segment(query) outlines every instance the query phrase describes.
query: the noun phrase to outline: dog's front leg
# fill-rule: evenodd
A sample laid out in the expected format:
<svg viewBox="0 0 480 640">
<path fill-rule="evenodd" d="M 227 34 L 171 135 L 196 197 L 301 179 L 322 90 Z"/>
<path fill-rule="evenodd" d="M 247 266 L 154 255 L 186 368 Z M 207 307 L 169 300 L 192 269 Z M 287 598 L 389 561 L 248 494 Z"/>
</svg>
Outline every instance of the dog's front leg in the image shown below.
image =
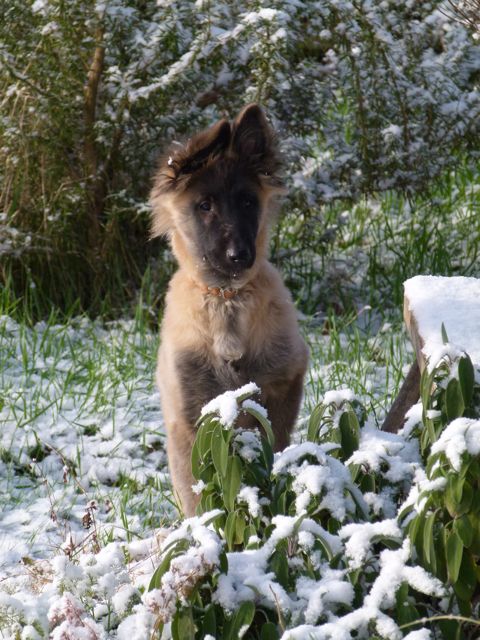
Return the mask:
<svg viewBox="0 0 480 640">
<path fill-rule="evenodd" d="M 191 471 L 191 453 L 196 434 L 196 421 L 200 416 L 202 407 L 213 398 L 223 392 L 225 388 L 218 379 L 215 369 L 209 360 L 207 353 L 194 348 L 179 350 L 168 349 L 167 345 L 173 343 L 173 339 L 164 342 L 160 352 L 157 380 L 161 393 L 163 410 L 167 433 L 167 451 L 174 492 L 179 499 L 182 510 L 187 517 L 194 515 L 199 499 L 193 492 L 191 488 L 195 481 Z"/>
<path fill-rule="evenodd" d="M 188 517 L 195 515 L 196 507 L 199 501 L 199 496 L 195 495 L 192 490 L 192 486 L 195 482 L 191 469 L 191 453 L 196 434 L 191 425 L 182 421 L 178 421 L 167 425 L 167 452 L 174 493 L 176 498 L 180 505 L 185 516 Z"/>
<path fill-rule="evenodd" d="M 290 443 L 290 435 L 294 427 L 302 399 L 303 389 L 304 371 L 302 370 L 290 380 L 277 381 L 273 383 L 265 384 L 262 388 L 262 399 L 265 404 L 275 437 L 274 451 L 281 451 Z"/>
</svg>

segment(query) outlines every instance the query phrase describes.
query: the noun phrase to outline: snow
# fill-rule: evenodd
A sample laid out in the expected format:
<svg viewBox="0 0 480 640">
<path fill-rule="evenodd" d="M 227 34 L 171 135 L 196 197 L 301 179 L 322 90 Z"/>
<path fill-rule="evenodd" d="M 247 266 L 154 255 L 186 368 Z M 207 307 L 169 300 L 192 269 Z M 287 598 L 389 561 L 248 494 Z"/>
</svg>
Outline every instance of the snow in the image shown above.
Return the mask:
<svg viewBox="0 0 480 640">
<path fill-rule="evenodd" d="M 326 405 L 333 404 L 339 407 L 346 402 L 351 402 L 356 399 L 354 393 L 349 389 L 331 390 L 326 392 L 323 398 L 322 402 Z"/>
<path fill-rule="evenodd" d="M 407 440 L 399 435 L 382 431 L 372 427 L 366 427 L 361 430 L 359 447 L 348 460 L 346 464 L 354 464 L 362 466 L 369 470 L 376 472 L 381 470 L 385 478 L 392 482 L 411 479 L 420 460 L 419 450 L 416 442 Z"/>
<path fill-rule="evenodd" d="M 383 537 L 390 538 L 396 541 L 401 541 L 403 536 L 395 518 L 373 523 L 353 523 L 345 525 L 338 532 L 339 537 L 343 540 L 347 540 L 345 547 L 345 551 L 349 564 L 352 569 L 360 569 L 370 557 L 371 546 L 376 537 Z"/>
<path fill-rule="evenodd" d="M 330 569 L 327 564 L 324 569 L 322 579 L 317 581 L 307 577 L 301 577 L 297 580 L 296 587 L 296 592 L 298 597 L 306 601 L 305 620 L 307 624 L 315 624 L 326 611 L 335 611 L 337 605 L 351 605 L 354 597 L 354 590 L 352 584 L 345 580 L 346 575 L 345 571 Z"/>
<path fill-rule="evenodd" d="M 244 396 L 258 393 L 261 391 L 255 383 L 251 382 L 233 391 L 228 391 L 213 399 L 204 406 L 201 411 L 202 416 L 214 413 L 218 414 L 219 419 L 222 425 L 226 428 L 232 428 L 241 410 L 240 404 Z"/>
<path fill-rule="evenodd" d="M 200 495 L 203 490 L 206 486 L 205 482 L 203 480 L 199 480 L 196 484 L 192 485 L 192 490 L 195 495 Z"/>
<path fill-rule="evenodd" d="M 460 471 L 463 453 L 467 453 L 472 456 L 478 456 L 480 453 L 480 420 L 475 420 L 467 418 L 458 418 L 449 424 L 441 434 L 439 438 L 432 446 L 432 454 L 443 452 L 447 458 L 455 471 Z"/>
<path fill-rule="evenodd" d="M 360 607 L 351 611 L 354 598 L 348 571 L 371 567 L 373 577 L 389 559 L 375 554 L 376 542 L 383 537 L 401 542 L 402 536 L 396 518 L 398 496 L 414 482 L 409 498 L 418 506 L 423 485 L 416 441 L 403 435 L 384 434 L 369 424 L 361 430 L 359 449 L 348 462 L 380 475 L 387 483 L 381 492 L 362 495 L 352 482 L 349 468 L 332 456 L 338 447 L 336 443 L 297 442 L 274 456 L 273 477 L 289 484 L 293 493 L 291 513 L 272 517 L 268 538 L 252 536 L 248 550 L 227 553 L 228 571 L 219 571 L 224 545 L 209 523 L 221 514 L 219 510 L 174 525 L 172 529 L 151 530 L 161 519 L 165 488 L 151 490 L 152 482 L 168 482 L 159 400 L 152 384 L 155 340 L 149 336 L 140 344 L 131 323 L 103 325 L 82 320 L 69 327 L 40 325 L 27 331 L 8 318 L 1 318 L 0 346 L 8 354 L 0 378 L 7 400 L 0 411 L 2 448 L 8 448 L 27 472 L 17 479 L 9 462 L 0 462 L 0 489 L 9 497 L 10 507 L 0 515 L 1 562 L 7 576 L 0 590 L 0 609 L 8 607 L 9 615 L 24 628 L 23 638 L 34 637 L 33 627 L 59 638 L 63 634 L 125 640 L 150 638 L 156 623 L 163 619 L 168 627 L 179 601 L 185 603 L 191 590 L 215 577 L 212 599 L 228 611 L 235 611 L 242 601 L 253 601 L 276 612 L 279 607 L 289 616 L 291 628 L 283 637 L 350 638 L 350 630 L 360 628 L 364 636 L 372 623 L 385 638 L 398 636 L 396 624 L 385 612 L 392 591 L 381 591 L 382 583 L 373 582 Z M 239 412 L 250 407 L 266 416 L 262 406 L 249 398 L 260 390 L 251 383 L 211 401 L 208 411 L 219 411 L 224 427 L 231 428 Z M 258 431 L 237 431 L 232 439 L 234 450 L 248 463 L 263 457 Z M 242 485 L 237 499 L 253 518 L 265 520 L 269 503 L 255 486 Z M 424 593 L 432 593 L 432 579 L 402 556 L 397 565 L 397 574 Z M 285 589 L 268 563 L 280 544 L 286 544 L 293 589 Z M 97 394 L 88 395 L 89 377 L 82 377 L 70 354 L 72 347 L 85 368 L 93 362 L 99 374 Z M 147 589 L 162 556 L 177 545 L 179 550 L 154 591 Z M 344 525 L 334 534 L 306 515 L 313 512 L 326 514 Z M 131 496 L 142 505 L 141 509 L 122 501 L 122 492 L 115 485 L 124 478 L 137 485 Z M 356 398 L 350 390 L 325 392 L 323 400 L 337 407 Z M 34 406 L 33 419 L 17 414 L 20 398 Z M 315 576 L 297 573 L 304 553 Z M 21 367 L 23 348 L 32 364 L 26 371 Z M 331 557 L 343 558 L 334 570 L 326 560 Z M 137 355 L 144 348 L 153 355 L 151 362 Z M 38 348 L 39 341 L 48 342 L 52 343 L 46 352 Z M 33 463 L 27 450 L 35 448 L 38 461 Z M 89 529 L 83 527 L 87 515 L 94 520 Z M 66 385 L 73 375 L 79 377 L 73 386 Z M 194 489 L 201 491 L 206 483 L 199 481 Z M 169 524 L 173 519 L 172 511 L 166 512 Z M 386 382 L 380 373 L 380 386 Z M 357 512 L 355 525 L 350 519 Z"/>
<path fill-rule="evenodd" d="M 414 481 L 411 487 L 410 492 L 400 510 L 400 512 L 410 506 L 413 506 L 418 513 L 422 512 L 425 506 L 429 493 L 436 491 L 442 491 L 445 487 L 447 482 L 445 477 L 439 477 L 432 480 L 428 479 L 424 469 L 420 468 L 417 468 L 414 476 Z"/>
<path fill-rule="evenodd" d="M 317 500 L 319 508 L 328 510 L 335 519 L 342 521 L 353 508 L 352 501 L 346 494 L 354 490 L 348 469 L 337 460 L 326 453 L 324 449 L 329 450 L 329 446 L 319 445 L 308 441 L 298 445 L 292 445 L 276 456 L 272 471 L 274 475 L 288 474 L 293 479 L 292 488 L 296 495 L 295 505 L 297 516 L 306 513 L 312 501 Z M 309 462 L 309 458 L 315 458 L 315 463 Z"/>
<path fill-rule="evenodd" d="M 248 511 L 253 518 L 260 516 L 262 512 L 261 506 L 259 502 L 259 498 L 258 493 L 259 489 L 257 487 L 249 486 L 243 486 L 239 492 L 238 497 L 240 501 L 244 500 L 247 504 Z"/>
<path fill-rule="evenodd" d="M 238 453 L 245 461 L 250 462 L 256 461 L 261 454 L 262 456 L 262 447 L 258 432 L 249 430 L 239 430 L 235 436 L 234 443 Z"/>
<path fill-rule="evenodd" d="M 450 354 L 455 357 L 466 351 L 474 363 L 480 366 L 480 333 L 478 329 L 480 325 L 480 279 L 468 277 L 415 276 L 404 283 L 405 296 L 408 300 L 408 308 L 413 314 L 418 325 L 419 333 L 424 342 L 423 351 L 431 369 L 443 358 Z M 448 345 L 443 344 L 441 328 L 443 322 L 448 338 Z"/>
</svg>

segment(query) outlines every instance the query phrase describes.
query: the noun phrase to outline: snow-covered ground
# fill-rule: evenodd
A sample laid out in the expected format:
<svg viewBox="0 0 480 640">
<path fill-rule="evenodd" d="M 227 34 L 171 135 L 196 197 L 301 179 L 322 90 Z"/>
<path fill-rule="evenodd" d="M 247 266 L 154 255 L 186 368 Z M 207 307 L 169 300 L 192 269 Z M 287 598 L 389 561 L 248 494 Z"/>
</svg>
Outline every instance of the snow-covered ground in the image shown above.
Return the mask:
<svg viewBox="0 0 480 640">
<path fill-rule="evenodd" d="M 177 514 L 171 495 L 165 452 L 165 440 L 158 394 L 153 383 L 157 338 L 154 333 L 138 328 L 133 320 L 106 324 L 81 318 L 62 325 L 41 322 L 31 329 L 6 316 L 0 318 L 0 626 L 4 637 L 11 637 L 17 620 L 22 638 L 36 638 L 32 623 L 48 628 L 48 616 L 61 616 L 58 607 L 93 625 L 108 612 L 112 629 L 126 614 L 128 606 L 139 600 L 138 586 L 144 586 L 155 567 L 158 531 L 175 521 Z M 374 338 L 366 339 L 363 357 L 358 356 L 358 333 L 327 335 L 319 329 L 308 332 L 313 358 L 307 384 L 307 393 L 300 422 L 304 422 L 315 402 L 330 385 L 339 388 L 355 380 L 360 397 L 385 402 L 402 368 L 390 352 L 400 357 L 406 341 L 385 324 Z M 92 603 L 89 613 L 79 602 L 59 601 L 64 590 Z"/>
<path fill-rule="evenodd" d="M 0 493 L 3 506 L 0 521 L 0 570 L 7 573 L 23 559 L 53 556 L 66 544 L 76 549 L 90 539 L 92 528 L 86 529 L 85 517 L 92 500 L 97 507 L 91 513 L 102 538 L 131 539 L 173 515 L 168 500 L 168 478 L 158 394 L 152 385 L 152 370 L 156 339 L 154 335 L 136 332 L 133 323 L 118 323 L 107 327 L 85 320 L 75 321 L 68 325 L 51 326 L 41 323 L 29 329 L 4 316 L 0 321 Z"/>
<path fill-rule="evenodd" d="M 0 326 L 0 638 L 28 640 L 43 638 L 147 640 L 162 610 L 167 621 L 176 607 L 175 583 L 188 577 L 194 565 L 197 579 L 217 566 L 222 543 L 200 517 L 178 526 L 178 514 L 171 494 L 159 397 L 153 383 L 157 341 L 156 334 L 132 320 L 107 323 L 79 318 L 64 324 L 40 323 L 31 328 L 3 315 Z M 301 444 L 312 408 L 322 397 L 325 403 L 361 400 L 370 414 L 350 463 L 382 475 L 387 483 L 385 491 L 357 494 L 363 508 L 371 514 L 372 522 L 349 522 L 342 504 L 349 505 L 339 482 L 351 482 L 347 468 L 327 455 L 332 445 L 298 444 L 276 458 L 274 471 L 295 477 L 297 515 L 275 517 L 272 538 L 257 550 L 229 554 L 229 568 L 215 597 L 222 606 L 241 597 L 245 570 L 267 600 L 273 583 L 265 572 L 267 560 L 275 541 L 287 535 L 312 498 L 327 490 L 326 506 L 343 525 L 334 536 L 321 529 L 330 546 L 343 554 L 350 569 L 360 570 L 372 557 L 372 542 L 378 535 L 403 543 L 396 551 L 384 551 L 377 561 L 379 573 L 360 607 L 345 615 L 333 615 L 337 606 L 351 606 L 351 587 L 344 571 L 322 569 L 320 582 L 299 577 L 295 594 L 285 594 L 285 606 L 296 626 L 285 632 L 284 638 L 329 637 L 330 627 L 343 638 L 359 625 L 366 634 L 373 623 L 382 637 L 401 637 L 394 621 L 384 614 L 399 585 L 405 582 L 424 593 L 442 596 L 444 588 L 420 567 L 410 565 L 410 547 L 397 522 L 398 496 L 413 487 L 407 502 L 420 509 L 418 497 L 429 484 L 422 467 L 416 439 L 408 440 L 409 429 L 420 420 L 421 409 L 412 410 L 404 437 L 376 430 L 414 353 L 403 331 L 387 322 L 380 322 L 367 307 L 356 321 L 337 329 L 324 323 L 303 325 L 312 352 L 305 397 L 294 442 Z M 437 444 L 455 467 L 464 450 L 476 455 L 478 422 L 462 419 L 452 423 Z M 192 545 L 158 589 L 147 591 L 164 546 L 185 537 Z M 308 518 L 301 524 L 299 544 L 311 544 L 314 522 Z M 324 606 L 333 613 L 328 624 L 318 630 L 314 623 Z M 408 633 L 410 640 L 425 640 L 431 636 L 427 630 Z M 323 459 L 319 466 L 301 458 L 307 453 Z M 258 499 L 250 493 L 246 503 L 258 508 Z M 411 299 L 418 297 L 410 286 Z"/>
</svg>

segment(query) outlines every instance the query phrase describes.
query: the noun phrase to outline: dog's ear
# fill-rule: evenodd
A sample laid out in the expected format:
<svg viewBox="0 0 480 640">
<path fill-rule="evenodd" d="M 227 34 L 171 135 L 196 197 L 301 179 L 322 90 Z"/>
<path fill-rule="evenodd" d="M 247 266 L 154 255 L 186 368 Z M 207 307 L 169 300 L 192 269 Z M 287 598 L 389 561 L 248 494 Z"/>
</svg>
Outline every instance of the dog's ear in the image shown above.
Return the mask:
<svg viewBox="0 0 480 640">
<path fill-rule="evenodd" d="M 232 134 L 232 149 L 239 157 L 250 165 L 263 178 L 268 177 L 270 182 L 281 181 L 279 174 L 281 166 L 281 161 L 275 134 L 269 125 L 261 108 L 256 104 L 250 104 L 241 111 L 234 122 Z"/>
<path fill-rule="evenodd" d="M 172 159 L 175 165 L 176 163 L 179 174 L 192 174 L 203 166 L 209 158 L 221 154 L 228 146 L 230 141 L 231 131 L 230 123 L 226 120 L 222 119 L 207 130 L 201 132 L 190 139 L 184 149 L 183 153 L 179 153 L 177 158 Z"/>
<path fill-rule="evenodd" d="M 190 175 L 202 167 L 209 159 L 223 152 L 228 146 L 230 142 L 231 129 L 230 124 L 227 120 L 223 119 L 204 131 L 194 136 L 184 145 L 177 144 L 171 148 L 161 161 L 159 169 L 155 177 L 154 185 L 150 195 L 150 202 L 153 208 L 152 223 L 152 237 L 168 234 L 173 225 L 171 214 L 172 199 L 176 190 L 181 190 L 188 182 Z"/>
</svg>

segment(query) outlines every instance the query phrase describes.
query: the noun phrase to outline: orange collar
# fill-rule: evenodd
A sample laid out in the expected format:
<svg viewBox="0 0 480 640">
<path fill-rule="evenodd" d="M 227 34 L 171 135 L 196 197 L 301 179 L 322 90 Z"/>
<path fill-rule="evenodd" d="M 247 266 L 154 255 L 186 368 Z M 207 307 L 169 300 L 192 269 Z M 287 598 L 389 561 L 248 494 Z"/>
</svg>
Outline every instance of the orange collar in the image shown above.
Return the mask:
<svg viewBox="0 0 480 640">
<path fill-rule="evenodd" d="M 212 295 L 216 297 L 220 297 L 226 300 L 230 300 L 234 298 L 238 293 L 238 289 L 231 288 L 213 287 L 201 284 L 203 285 L 199 285 L 200 288 L 205 295 Z"/>
</svg>

